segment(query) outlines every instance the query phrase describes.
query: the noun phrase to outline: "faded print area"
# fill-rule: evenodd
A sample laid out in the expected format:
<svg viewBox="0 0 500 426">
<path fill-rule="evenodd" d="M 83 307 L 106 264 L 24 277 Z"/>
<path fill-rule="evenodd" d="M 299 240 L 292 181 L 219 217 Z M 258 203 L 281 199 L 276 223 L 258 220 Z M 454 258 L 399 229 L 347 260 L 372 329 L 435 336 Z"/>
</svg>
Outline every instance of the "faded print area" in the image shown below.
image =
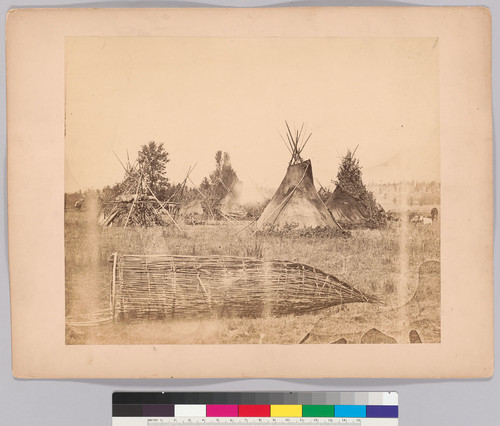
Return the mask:
<svg viewBox="0 0 500 426">
<path fill-rule="evenodd" d="M 65 251 L 66 302 L 66 344 L 213 344 L 440 343 L 440 198 L 438 40 L 434 38 L 225 38 L 75 37 L 66 39 Z"/>
</svg>

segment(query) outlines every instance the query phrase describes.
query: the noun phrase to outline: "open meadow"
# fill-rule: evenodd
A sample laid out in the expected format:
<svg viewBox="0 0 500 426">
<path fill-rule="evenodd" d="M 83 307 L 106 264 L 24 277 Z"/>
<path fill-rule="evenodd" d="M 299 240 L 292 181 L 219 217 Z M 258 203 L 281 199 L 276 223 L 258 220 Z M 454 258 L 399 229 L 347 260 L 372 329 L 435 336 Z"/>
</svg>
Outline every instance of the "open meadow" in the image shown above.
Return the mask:
<svg viewBox="0 0 500 426">
<path fill-rule="evenodd" d="M 363 333 L 375 327 L 400 343 L 408 343 L 408 332 L 416 328 L 424 343 L 440 342 L 440 221 L 427 225 L 411 223 L 405 220 L 391 222 L 383 229 L 352 229 L 350 237 L 274 235 L 260 234 L 252 235 L 250 229 L 238 232 L 250 222 L 234 224 L 224 221 L 212 224 L 194 225 L 181 224 L 181 231 L 173 226 L 144 228 L 136 227 L 103 227 L 97 224 L 95 211 L 89 210 L 83 211 L 66 211 L 65 216 L 65 240 L 66 316 L 92 313 L 109 307 L 112 269 L 110 258 L 113 253 L 128 254 L 162 254 L 200 256 L 211 255 L 224 255 L 259 258 L 265 260 L 281 259 L 310 265 L 334 276 L 366 294 L 377 297 L 382 304 L 356 303 L 337 306 L 302 315 L 250 318 L 215 318 L 184 320 L 158 320 L 128 323 L 118 322 L 81 327 L 66 326 L 66 344 L 246 344 L 250 343 L 273 344 L 330 343 L 343 338 L 349 343 L 359 343 Z"/>
</svg>

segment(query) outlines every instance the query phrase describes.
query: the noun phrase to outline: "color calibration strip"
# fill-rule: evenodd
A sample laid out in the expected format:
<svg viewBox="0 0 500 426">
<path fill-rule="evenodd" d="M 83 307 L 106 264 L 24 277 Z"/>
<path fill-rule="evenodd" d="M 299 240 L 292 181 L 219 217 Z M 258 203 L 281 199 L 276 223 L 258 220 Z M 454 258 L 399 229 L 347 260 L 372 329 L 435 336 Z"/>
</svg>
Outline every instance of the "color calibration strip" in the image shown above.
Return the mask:
<svg viewBox="0 0 500 426">
<path fill-rule="evenodd" d="M 336 392 L 262 393 L 166 393 L 162 392 L 146 393 L 130 393 L 118 392 L 113 394 L 113 426 L 137 426 L 157 424 L 186 425 L 200 425 L 227 424 L 252 426 L 257 425 L 287 425 L 294 424 L 307 426 L 320 424 L 337 425 L 384 425 L 396 426 L 398 418 L 398 396 L 396 392 Z M 235 403 L 238 399 L 242 403 Z"/>
<path fill-rule="evenodd" d="M 199 418 L 206 417 L 210 418 L 233 417 L 256 417 L 291 418 L 308 417 L 321 418 L 327 417 L 354 418 L 398 418 L 398 405 L 340 405 L 334 406 L 320 405 L 205 405 L 180 405 L 158 404 L 130 405 L 114 404 L 113 409 L 113 417 L 184 417 Z"/>
</svg>

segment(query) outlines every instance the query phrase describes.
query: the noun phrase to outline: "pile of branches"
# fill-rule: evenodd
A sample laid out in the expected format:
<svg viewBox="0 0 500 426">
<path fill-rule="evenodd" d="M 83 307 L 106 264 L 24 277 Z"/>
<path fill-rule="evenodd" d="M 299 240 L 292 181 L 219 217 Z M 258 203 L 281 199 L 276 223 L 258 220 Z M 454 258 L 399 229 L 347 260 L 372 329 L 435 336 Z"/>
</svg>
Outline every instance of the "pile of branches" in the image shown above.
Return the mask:
<svg viewBox="0 0 500 426">
<path fill-rule="evenodd" d="M 295 223 L 286 223 L 283 227 L 279 227 L 276 225 L 266 224 L 262 229 L 257 232 L 257 234 L 269 236 L 288 237 L 325 238 L 348 238 L 352 236 L 348 229 L 339 229 L 328 227 L 299 227 L 299 224 Z"/>
<path fill-rule="evenodd" d="M 149 227 L 156 226 L 165 226 L 169 224 L 164 218 L 161 208 L 158 203 L 153 197 L 149 197 L 145 195 L 135 195 L 127 196 L 123 195 L 118 197 L 113 201 L 103 202 L 99 222 L 102 226 L 118 226 L 116 227 L 133 226 Z"/>
<path fill-rule="evenodd" d="M 249 257 L 219 256 L 125 255 L 118 255 L 114 275 L 116 279 L 115 289 L 114 314 L 115 319 L 126 321 L 179 318 L 189 319 L 203 317 L 259 317 L 306 314 L 346 303 L 379 303 L 377 299 L 362 292 L 333 276 L 313 267 L 293 262 L 277 260 L 266 261 Z"/>
</svg>

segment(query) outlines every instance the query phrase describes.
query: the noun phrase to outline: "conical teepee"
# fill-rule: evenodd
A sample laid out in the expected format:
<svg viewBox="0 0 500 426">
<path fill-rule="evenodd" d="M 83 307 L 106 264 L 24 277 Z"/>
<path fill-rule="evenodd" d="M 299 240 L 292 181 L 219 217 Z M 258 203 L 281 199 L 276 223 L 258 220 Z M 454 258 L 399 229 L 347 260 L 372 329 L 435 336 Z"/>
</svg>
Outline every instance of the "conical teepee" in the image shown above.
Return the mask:
<svg viewBox="0 0 500 426">
<path fill-rule="evenodd" d="M 357 224 L 361 224 L 368 220 L 370 215 L 367 207 L 363 201 L 345 191 L 339 186 L 337 186 L 334 192 L 329 196 L 325 202 L 326 206 L 336 220 L 343 223 Z"/>
<path fill-rule="evenodd" d="M 274 226 L 281 228 L 287 225 L 294 225 L 299 228 L 316 227 L 328 227 L 341 229 L 340 225 L 334 220 L 316 191 L 313 178 L 312 166 L 310 160 L 304 161 L 300 155 L 311 134 L 301 145 L 299 144 L 302 133 L 302 129 L 294 135 L 287 124 L 287 130 L 288 148 L 292 156 L 285 176 L 273 197 L 257 221 L 257 229 L 261 229 L 267 226 Z"/>
</svg>

